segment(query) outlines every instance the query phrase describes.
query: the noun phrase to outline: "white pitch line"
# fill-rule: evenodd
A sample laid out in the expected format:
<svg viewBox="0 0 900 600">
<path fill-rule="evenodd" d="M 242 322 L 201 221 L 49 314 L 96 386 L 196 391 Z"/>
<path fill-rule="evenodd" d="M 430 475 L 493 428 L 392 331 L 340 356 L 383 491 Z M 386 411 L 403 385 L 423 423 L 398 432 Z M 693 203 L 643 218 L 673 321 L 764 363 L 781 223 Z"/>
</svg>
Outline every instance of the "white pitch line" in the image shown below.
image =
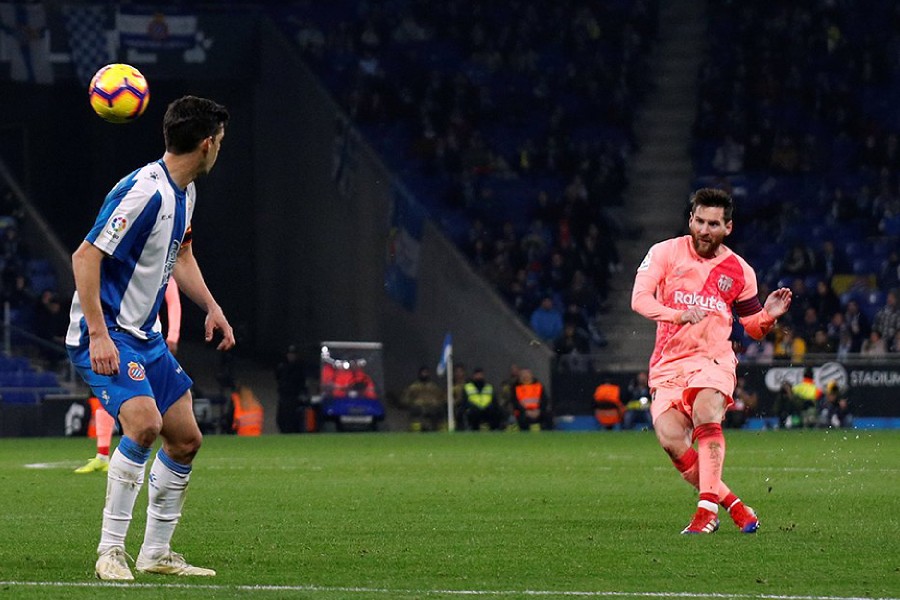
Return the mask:
<svg viewBox="0 0 900 600">
<path fill-rule="evenodd" d="M 741 594 L 727 593 L 659 592 L 591 591 L 537 590 L 468 590 L 436 589 L 426 590 L 341 586 L 289 585 L 260 585 L 166 584 L 111 582 L 54 582 L 0 581 L 0 587 L 90 588 L 187 589 L 213 591 L 351 593 L 359 594 L 414 595 L 504 596 L 569 597 L 619 597 L 712 599 L 741 598 L 756 600 L 900 600 L 893 597 L 819 596 L 811 595 Z"/>
<path fill-rule="evenodd" d="M 792 472 L 805 473 L 830 473 L 843 472 L 847 470 L 860 473 L 898 473 L 900 469 L 892 468 L 849 467 L 845 468 L 833 467 L 828 468 L 814 467 L 777 467 L 751 466 L 729 466 L 728 471 Z M 84 463 L 75 461 L 59 461 L 57 462 L 31 463 L 23 464 L 23 468 L 40 470 L 49 469 L 73 469 Z M 260 466 L 253 466 L 254 470 L 273 471 L 294 471 L 298 470 L 311 471 L 321 471 L 323 467 L 314 465 L 280 465 Z M 247 467 L 240 465 L 228 465 L 204 464 L 201 469 L 208 470 L 242 470 Z M 665 465 L 654 465 L 652 470 L 671 472 L 673 467 Z M 591 468 L 592 471 L 613 471 L 613 466 L 596 466 Z"/>
</svg>

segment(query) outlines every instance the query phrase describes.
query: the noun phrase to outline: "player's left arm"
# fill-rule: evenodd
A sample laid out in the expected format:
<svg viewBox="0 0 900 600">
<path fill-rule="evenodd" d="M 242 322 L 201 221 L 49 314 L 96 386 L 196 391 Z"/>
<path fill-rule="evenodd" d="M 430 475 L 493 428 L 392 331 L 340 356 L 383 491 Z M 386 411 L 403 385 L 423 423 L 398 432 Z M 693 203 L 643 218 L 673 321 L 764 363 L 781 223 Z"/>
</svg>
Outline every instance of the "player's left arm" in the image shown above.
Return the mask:
<svg viewBox="0 0 900 600">
<path fill-rule="evenodd" d="M 792 296 L 791 290 L 785 287 L 779 288 L 768 295 L 764 306 L 759 302 L 755 273 L 748 266 L 745 270 L 745 280 L 747 284 L 734 305 L 734 309 L 747 333 L 754 339 L 759 340 L 764 338 L 773 328 L 777 319 L 785 314 L 790 307 Z"/>
<path fill-rule="evenodd" d="M 223 337 L 216 349 L 221 350 L 228 350 L 235 346 L 234 333 L 221 308 L 215 300 L 207 286 L 192 250 L 192 244 L 183 245 L 179 253 L 173 273 L 176 282 L 182 292 L 207 313 L 205 324 L 205 338 L 207 342 L 212 340 L 214 331 L 217 329 L 222 332 Z"/>
</svg>

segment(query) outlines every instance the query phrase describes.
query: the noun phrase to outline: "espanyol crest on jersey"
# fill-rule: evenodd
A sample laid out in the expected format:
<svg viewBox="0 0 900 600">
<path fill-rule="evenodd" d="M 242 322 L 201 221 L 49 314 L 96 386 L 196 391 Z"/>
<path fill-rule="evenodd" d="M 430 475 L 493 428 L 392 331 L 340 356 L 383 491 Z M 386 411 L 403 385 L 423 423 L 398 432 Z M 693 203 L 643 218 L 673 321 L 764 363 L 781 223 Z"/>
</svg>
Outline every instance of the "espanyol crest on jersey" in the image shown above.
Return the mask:
<svg viewBox="0 0 900 600">
<path fill-rule="evenodd" d="M 130 361 L 128 364 L 128 375 L 132 380 L 137 381 L 143 381 L 145 378 L 145 369 L 143 365 L 134 361 Z"/>
</svg>

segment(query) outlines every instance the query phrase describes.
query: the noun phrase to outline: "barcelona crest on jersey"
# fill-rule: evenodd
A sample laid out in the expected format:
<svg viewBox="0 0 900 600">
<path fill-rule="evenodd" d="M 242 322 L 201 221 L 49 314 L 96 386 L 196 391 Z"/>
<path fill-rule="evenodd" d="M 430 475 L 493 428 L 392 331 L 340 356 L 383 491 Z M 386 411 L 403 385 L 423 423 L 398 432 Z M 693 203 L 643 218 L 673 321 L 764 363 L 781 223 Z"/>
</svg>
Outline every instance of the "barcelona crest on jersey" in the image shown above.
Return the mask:
<svg viewBox="0 0 900 600">
<path fill-rule="evenodd" d="M 734 280 L 730 277 L 726 275 L 721 275 L 718 280 L 717 285 L 720 290 L 727 293 L 733 286 Z"/>
</svg>

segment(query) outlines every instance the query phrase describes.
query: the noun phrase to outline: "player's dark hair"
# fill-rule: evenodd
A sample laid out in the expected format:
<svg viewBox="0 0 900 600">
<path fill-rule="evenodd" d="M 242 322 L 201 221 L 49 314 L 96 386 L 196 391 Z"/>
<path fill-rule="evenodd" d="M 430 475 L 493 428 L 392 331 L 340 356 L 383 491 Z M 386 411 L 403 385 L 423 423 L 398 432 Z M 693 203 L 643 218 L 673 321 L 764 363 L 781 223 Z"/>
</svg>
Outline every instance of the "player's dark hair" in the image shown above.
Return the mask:
<svg viewBox="0 0 900 600">
<path fill-rule="evenodd" d="M 734 208 L 734 203 L 732 197 L 726 192 L 720 189 L 706 188 L 702 188 L 695 191 L 690 197 L 691 209 L 691 214 L 693 214 L 698 206 L 723 208 L 724 212 L 724 220 L 726 223 L 732 220 Z"/>
<path fill-rule="evenodd" d="M 229 119 L 229 113 L 225 107 L 211 100 L 192 96 L 185 96 L 170 103 L 165 114 L 163 126 L 166 150 L 174 154 L 185 154 L 193 151 L 206 138 L 217 134 L 227 123 Z"/>
</svg>

